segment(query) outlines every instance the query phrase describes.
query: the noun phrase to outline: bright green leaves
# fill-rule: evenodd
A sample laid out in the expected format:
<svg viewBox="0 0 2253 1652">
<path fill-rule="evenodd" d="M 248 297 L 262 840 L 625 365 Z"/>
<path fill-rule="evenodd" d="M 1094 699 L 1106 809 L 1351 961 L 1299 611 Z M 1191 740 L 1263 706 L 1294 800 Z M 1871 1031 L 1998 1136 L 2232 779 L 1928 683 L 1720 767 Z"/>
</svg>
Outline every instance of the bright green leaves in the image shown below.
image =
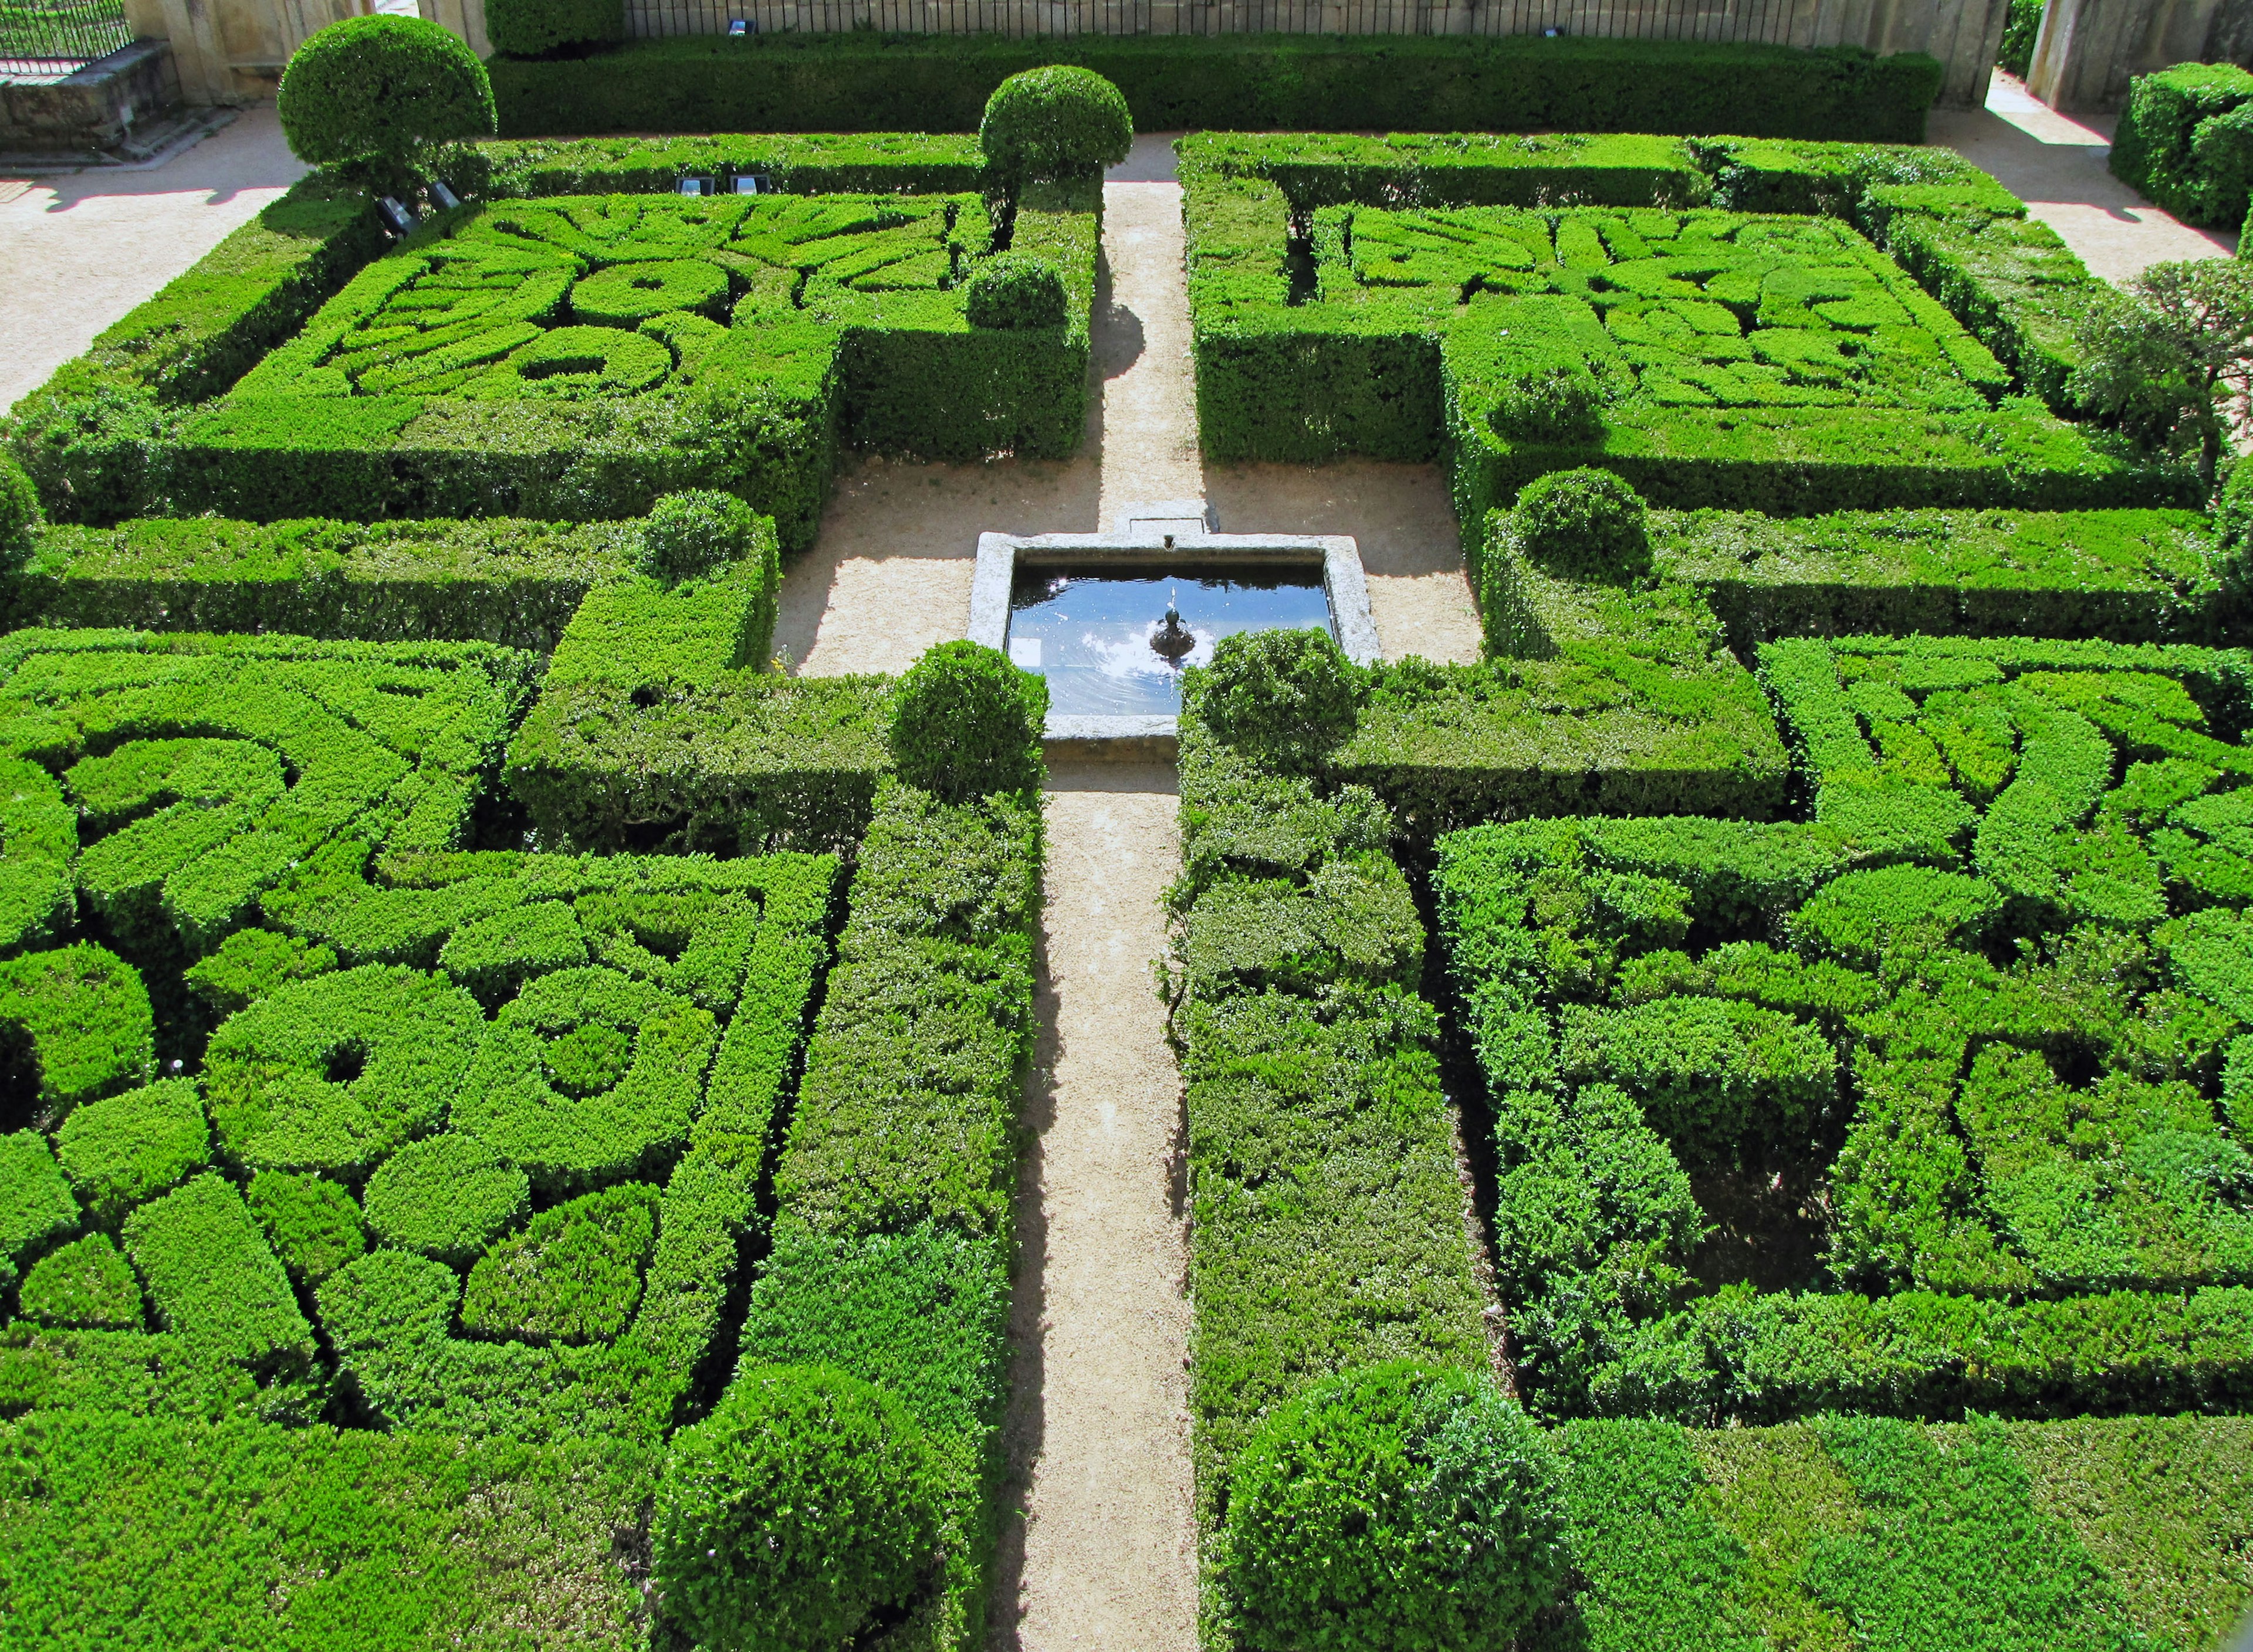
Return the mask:
<svg viewBox="0 0 2253 1652">
<path fill-rule="evenodd" d="M 643 1272 L 655 1240 L 659 1194 L 646 1183 L 629 1183 L 582 1196 L 536 1216 L 522 1231 L 491 1246 L 471 1271 L 460 1316 L 465 1329 L 474 1335 L 514 1336 L 534 1341 L 609 1342 L 625 1328 L 640 1298 Z"/>
<path fill-rule="evenodd" d="M 497 1234 L 527 1214 L 530 1187 L 522 1170 L 504 1162 L 476 1138 L 450 1132 L 414 1142 L 389 1157 L 368 1181 L 364 1206 L 370 1229 L 386 1244 L 456 1264 L 469 1261 Z"/>
</svg>

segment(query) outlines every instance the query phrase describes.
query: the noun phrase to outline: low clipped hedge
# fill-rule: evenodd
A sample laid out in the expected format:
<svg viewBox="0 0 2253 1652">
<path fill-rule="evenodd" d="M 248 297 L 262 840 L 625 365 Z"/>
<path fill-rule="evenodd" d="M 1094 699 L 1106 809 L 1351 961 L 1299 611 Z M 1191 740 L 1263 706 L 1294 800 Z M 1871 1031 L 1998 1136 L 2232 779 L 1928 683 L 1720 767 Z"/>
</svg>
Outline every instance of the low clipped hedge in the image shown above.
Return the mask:
<svg viewBox="0 0 2253 1652">
<path fill-rule="evenodd" d="M 504 136 L 648 131 L 802 131 L 873 127 L 974 132 L 991 94 L 1010 74 L 1058 62 L 1089 68 L 1121 89 L 1139 130 L 1566 129 L 1671 133 L 1733 131 L 1783 137 L 1920 142 L 1942 77 L 1938 63 L 1917 52 L 1880 58 L 1851 47 L 1819 50 L 1594 38 L 1287 36 L 1006 38 L 843 33 L 820 36 L 673 37 L 582 57 L 529 60 L 497 57 L 490 66 Z"/>
<path fill-rule="evenodd" d="M 2249 185 L 2253 185 L 2253 126 L 2239 111 L 2253 101 L 2253 75 L 2233 63 L 2180 64 L 2133 80 L 2107 161 L 2113 174 L 2186 222 L 2233 231 L 2246 217 Z"/>
</svg>

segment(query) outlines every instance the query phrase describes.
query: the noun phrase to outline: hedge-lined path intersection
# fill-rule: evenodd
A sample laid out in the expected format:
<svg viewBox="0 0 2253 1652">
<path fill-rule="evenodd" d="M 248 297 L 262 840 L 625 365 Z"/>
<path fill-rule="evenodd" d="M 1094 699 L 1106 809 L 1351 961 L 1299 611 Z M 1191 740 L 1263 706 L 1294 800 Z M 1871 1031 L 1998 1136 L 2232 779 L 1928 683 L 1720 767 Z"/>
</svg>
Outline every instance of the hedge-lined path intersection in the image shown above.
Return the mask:
<svg viewBox="0 0 2253 1652">
<path fill-rule="evenodd" d="M 1015 1652 L 1077 1647 L 1132 1652 L 1189 1652 L 1196 1643 L 1196 1566 L 1186 1398 L 1189 1330 L 1180 1084 L 1149 968 L 1166 940 L 1161 898 L 1179 862 L 1175 774 L 1168 767 L 1057 763 L 1048 776 L 1043 966 L 1036 1001 L 1042 1025 L 1024 1120 L 1034 1139 L 1022 1158 L 1017 1222 L 1021 1249 L 1013 1321 L 1013 1399 L 1006 1433 L 1010 1478 L 992 1618 L 994 1645 Z"/>
<path fill-rule="evenodd" d="M 45 381 L 59 366 L 82 352 L 94 337 L 207 254 L 222 238 L 277 198 L 307 170 L 288 150 L 271 104 L 246 108 L 232 123 L 156 167 L 99 169 L 35 180 L 0 171 L 0 411 Z"/>
<path fill-rule="evenodd" d="M 2021 82 L 1998 70 L 1984 108 L 1976 110 L 1934 109 L 1928 123 L 1930 142 L 1954 150 L 2026 202 L 2028 216 L 2049 225 L 2096 275 L 2117 282 L 2132 277 L 2151 263 L 2233 255 L 2233 237 L 2187 227 L 2111 174 L 2107 164 L 2115 115 L 2063 115 L 2033 99 Z"/>
</svg>

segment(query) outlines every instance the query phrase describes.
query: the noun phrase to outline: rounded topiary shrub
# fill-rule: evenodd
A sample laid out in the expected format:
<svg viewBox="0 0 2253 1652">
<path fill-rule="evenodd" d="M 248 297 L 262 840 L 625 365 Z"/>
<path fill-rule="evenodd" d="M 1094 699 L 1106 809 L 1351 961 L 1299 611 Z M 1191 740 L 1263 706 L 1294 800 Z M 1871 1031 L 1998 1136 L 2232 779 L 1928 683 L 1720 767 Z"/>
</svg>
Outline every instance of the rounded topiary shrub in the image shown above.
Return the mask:
<svg viewBox="0 0 2253 1652">
<path fill-rule="evenodd" d="M 1490 422 L 1503 436 L 1536 442 L 1557 442 L 1593 436 L 1600 431 L 1604 398 L 1599 381 L 1583 364 L 1573 362 L 1526 372 L 1507 379 L 1496 387 Z"/>
<path fill-rule="evenodd" d="M 45 520 L 37 490 L 27 474 L 10 455 L 0 450 L 0 568 L 18 566 L 30 554 L 33 530 Z"/>
<path fill-rule="evenodd" d="M 1063 276 L 1052 263 L 1032 254 L 1005 253 L 977 265 L 966 285 L 966 317 L 973 326 L 1003 329 L 1033 329 L 1061 326 L 1066 317 L 1067 296 Z"/>
<path fill-rule="evenodd" d="M 485 66 L 464 42 L 442 26 L 420 18 L 378 15 L 349 17 L 323 28 L 306 39 L 284 68 L 277 96 L 277 113 L 289 147 L 299 159 L 317 166 L 352 166 L 380 188 L 402 187 L 408 161 L 422 144 L 490 135 L 496 129 L 496 105 Z"/>
<path fill-rule="evenodd" d="M 1546 1433 L 1482 1373 L 1426 1370 L 1402 1361 L 1351 1372 L 1321 1384 L 1269 1418 L 1233 1466 L 1220 1565 L 1241 1643 L 1259 1652 L 1295 1652 L 1315 1646 L 1346 1652 L 1397 1652 L 1397 1649 L 1503 1649 L 1555 1594 L 1566 1566 L 1561 1470 Z"/>
<path fill-rule="evenodd" d="M 1511 519 L 1525 554 L 1550 573 L 1564 578 L 1617 583 L 1631 582 L 1649 573 L 1651 564 L 1645 503 L 1626 482 L 1609 471 L 1587 468 L 1548 473 L 1527 484 L 1518 493 Z"/>
<path fill-rule="evenodd" d="M 899 1403 L 881 1389 L 826 1367 L 766 1367 L 739 1374 L 708 1418 L 676 1433 L 659 1487 L 652 1521 L 652 1579 L 666 1615 L 704 1649 L 785 1649 L 826 1652 L 851 1644 L 876 1613 L 909 1603 L 932 1585 L 939 1558 L 936 1472 L 919 1432 Z"/>
<path fill-rule="evenodd" d="M 1312 629 L 1234 632 L 1218 641 L 1210 666 L 1187 674 L 1183 688 L 1196 714 L 1220 738 L 1288 768 L 1309 768 L 1352 732 L 1356 718 L 1357 673 L 1328 633 Z"/>
<path fill-rule="evenodd" d="M 887 740 L 900 780 L 955 805 L 999 792 L 1028 797 L 1037 791 L 1044 771 L 1040 746 L 1049 702 L 1046 680 L 1016 667 L 1004 654 L 974 643 L 958 640 L 929 649 L 903 676 L 893 694 Z"/>
<path fill-rule="evenodd" d="M 496 51 L 511 56 L 536 57 L 571 46 L 620 42 L 627 36 L 624 0 L 487 0 L 485 17 L 488 37 Z"/>
<path fill-rule="evenodd" d="M 1093 178 L 1128 157 L 1133 136 L 1133 120 L 1124 96 L 1113 84 L 1092 70 L 1071 66 L 1048 66 L 1016 73 L 1003 80 L 988 100 L 980 130 L 980 143 L 990 168 L 1010 185 Z"/>
<path fill-rule="evenodd" d="M 704 575 L 721 566 L 744 559 L 755 552 L 756 520 L 750 506 L 736 496 L 716 491 L 691 491 L 668 494 L 659 498 L 644 524 L 642 553 L 638 560 L 643 571 L 670 584 Z"/>
</svg>

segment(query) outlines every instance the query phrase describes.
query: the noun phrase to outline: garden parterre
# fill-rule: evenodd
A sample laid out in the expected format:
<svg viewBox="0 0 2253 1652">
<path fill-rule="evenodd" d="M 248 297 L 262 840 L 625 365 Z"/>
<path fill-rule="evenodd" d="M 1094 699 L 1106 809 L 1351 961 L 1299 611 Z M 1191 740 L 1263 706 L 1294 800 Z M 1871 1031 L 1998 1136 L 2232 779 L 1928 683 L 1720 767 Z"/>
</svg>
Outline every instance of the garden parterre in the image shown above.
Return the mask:
<svg viewBox="0 0 2253 1652">
<path fill-rule="evenodd" d="M 2089 278 L 1982 174 L 1907 149 L 1628 136 L 1204 138 L 1182 145 L 1203 439 L 1213 457 L 1447 457 L 1492 653 L 1478 666 L 1310 665 L 1277 696 L 1216 673 L 1188 691 L 1175 998 L 1186 1084 L 1198 1509 L 1218 1527 L 1231 1466 L 1270 1414 L 1320 1377 L 1390 1358 L 1508 1372 L 1562 1447 L 1573 1584 L 1531 1635 L 1539 1646 L 2198 1644 L 2253 1593 L 2229 1568 L 2251 1523 L 2235 1416 L 2243 1406 L 2253 1323 L 2248 1126 L 2242 554 L 2185 480 L 2073 418 L 2068 317 Z M 1030 1048 L 1041 828 L 1024 788 L 946 798 L 902 778 L 890 680 L 793 680 L 766 670 L 778 554 L 805 544 L 841 443 L 937 456 L 1063 452 L 1078 433 L 1095 258 L 1092 193 L 990 193 L 965 142 L 875 137 L 492 144 L 455 157 L 466 205 L 382 250 L 363 202 L 310 185 L 35 395 L 10 430 L 52 515 L 18 558 L 0 718 L 11 740 L 4 1014 L 16 1081 L 0 1164 L 10 1604 L 34 1636 L 98 1638 L 155 1595 L 178 1643 L 233 1578 L 320 1574 L 245 1633 L 280 1644 L 377 1613 L 399 1644 L 646 1641 L 646 1504 L 673 1432 L 778 1366 L 829 1365 L 884 1387 L 928 1440 L 936 1556 L 882 1643 L 978 1644 L 996 1523 L 1020 1075 Z M 1647 570 L 1559 570 L 1504 506 L 1533 475 L 1592 462 L 1651 495 Z M 969 278 L 1003 249 L 1050 257 L 1069 296 L 1061 324 L 973 324 Z M 73 1536 L 209 1501 L 186 1558 Z M 792 193 L 679 198 L 680 176 L 778 172 Z M 1491 1135 L 1495 1296 L 1465 1206 Z M 1210 1622 L 1240 1628 L 1215 1550 Z M 1483 1084 L 1445 1076 L 1457 1021 Z"/>
</svg>

